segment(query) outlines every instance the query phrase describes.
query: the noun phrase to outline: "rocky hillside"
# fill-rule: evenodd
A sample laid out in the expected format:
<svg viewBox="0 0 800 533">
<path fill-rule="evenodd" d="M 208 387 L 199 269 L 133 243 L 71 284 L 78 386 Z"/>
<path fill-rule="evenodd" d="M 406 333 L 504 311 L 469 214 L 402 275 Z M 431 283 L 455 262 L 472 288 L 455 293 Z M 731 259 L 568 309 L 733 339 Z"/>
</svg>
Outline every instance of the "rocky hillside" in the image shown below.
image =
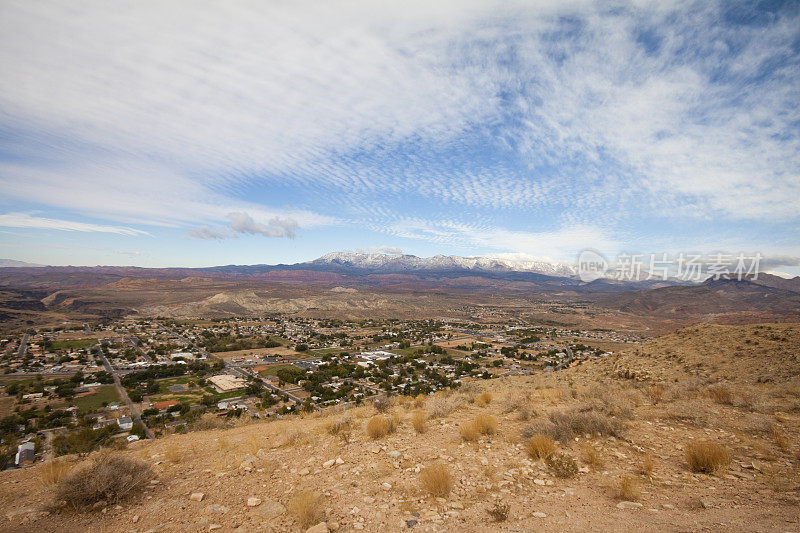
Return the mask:
<svg viewBox="0 0 800 533">
<path fill-rule="evenodd" d="M 134 444 L 113 454 L 131 459 L 146 470 L 143 486 L 118 503 L 104 499 L 75 507 L 65 503 L 63 488 L 88 464 L 104 460 L 101 452 L 86 458 L 66 458 L 72 476 L 55 475 L 47 464 L 0 474 L 3 513 L 0 530 L 7 531 L 469 531 L 696 531 L 700 530 L 797 531 L 800 527 L 800 389 L 797 358 L 799 324 L 758 327 L 708 326 L 689 328 L 618 355 L 551 374 L 514 376 L 468 384 L 457 391 L 417 398 L 395 398 L 390 404 L 336 409 L 277 421 L 239 421 L 230 426 L 213 415 L 203 420 L 204 430 Z"/>
</svg>

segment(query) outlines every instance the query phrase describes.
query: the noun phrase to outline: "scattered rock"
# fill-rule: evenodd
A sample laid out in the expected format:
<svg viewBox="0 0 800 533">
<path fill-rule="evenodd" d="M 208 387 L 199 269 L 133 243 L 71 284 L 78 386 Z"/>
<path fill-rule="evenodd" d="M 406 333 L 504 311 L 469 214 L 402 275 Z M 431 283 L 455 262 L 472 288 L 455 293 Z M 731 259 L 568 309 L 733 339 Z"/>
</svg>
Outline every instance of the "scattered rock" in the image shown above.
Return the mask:
<svg viewBox="0 0 800 533">
<path fill-rule="evenodd" d="M 321 522 L 313 526 L 312 526 L 306 530 L 306 533 L 329 533 L 328 525 L 324 522 Z"/>
<path fill-rule="evenodd" d="M 417 522 L 419 521 L 412 519 L 410 519 L 405 521 L 406 525 L 408 528 L 412 528 L 419 523 Z"/>
<path fill-rule="evenodd" d="M 546 513 L 538 511 L 532 513 L 532 516 L 538 518 L 545 518 L 547 517 Z"/>
<path fill-rule="evenodd" d="M 229 507 L 224 505 L 218 504 L 211 504 L 206 507 L 206 511 L 215 514 L 223 514 L 229 511 Z"/>
<path fill-rule="evenodd" d="M 190 496 L 190 500 L 199 502 L 203 500 L 204 498 L 204 493 L 200 492 L 195 492 L 197 493 L 192 493 Z"/>
<path fill-rule="evenodd" d="M 262 502 L 261 498 L 255 497 L 251 497 L 247 499 L 247 506 L 250 507 L 255 507 L 259 506 Z"/>
<path fill-rule="evenodd" d="M 619 509 L 629 509 L 627 510 L 636 509 L 640 509 L 644 506 L 641 503 L 628 501 L 621 501 L 615 506 Z"/>
<path fill-rule="evenodd" d="M 217 530 L 222 528 L 222 525 L 218 524 L 212 524 L 208 527 L 210 531 Z"/>
<path fill-rule="evenodd" d="M 334 458 L 323 463 L 323 468 L 328 468 L 332 467 L 335 463 L 336 461 Z"/>
</svg>

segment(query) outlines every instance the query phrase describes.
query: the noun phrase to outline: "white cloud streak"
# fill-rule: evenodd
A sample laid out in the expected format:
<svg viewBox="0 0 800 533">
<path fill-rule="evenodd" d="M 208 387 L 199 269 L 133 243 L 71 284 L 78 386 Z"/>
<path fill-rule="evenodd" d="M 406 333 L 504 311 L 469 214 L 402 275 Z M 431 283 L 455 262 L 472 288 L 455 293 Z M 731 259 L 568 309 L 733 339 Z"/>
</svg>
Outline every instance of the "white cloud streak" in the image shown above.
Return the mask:
<svg viewBox="0 0 800 533">
<path fill-rule="evenodd" d="M 110 233 L 122 235 L 134 236 L 139 235 L 149 235 L 147 232 L 127 227 L 94 224 L 57 219 L 37 217 L 24 213 L 7 213 L 5 214 L 0 214 L 0 226 L 9 227 L 44 229 L 67 231 Z"/>
</svg>

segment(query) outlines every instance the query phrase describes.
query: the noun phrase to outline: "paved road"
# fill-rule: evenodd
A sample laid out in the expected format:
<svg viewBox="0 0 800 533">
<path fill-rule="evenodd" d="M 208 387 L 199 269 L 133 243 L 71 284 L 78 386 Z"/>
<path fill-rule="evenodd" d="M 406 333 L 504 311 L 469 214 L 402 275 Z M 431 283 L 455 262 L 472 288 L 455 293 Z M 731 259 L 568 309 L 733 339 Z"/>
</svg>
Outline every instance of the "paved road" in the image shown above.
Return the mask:
<svg viewBox="0 0 800 533">
<path fill-rule="evenodd" d="M 144 429 L 145 437 L 150 439 L 154 438 L 152 433 L 142 420 L 140 414 L 133 403 L 130 399 L 125 389 L 122 385 L 116 371 L 108 361 L 100 346 L 98 344 L 95 348 L 102 362 L 104 367 L 112 376 L 119 395 L 129 408 L 132 420 L 136 423 L 140 424 Z"/>
<path fill-rule="evenodd" d="M 280 389 L 269 383 L 266 379 L 254 372 L 250 373 L 239 367 L 230 365 L 232 366 L 226 366 L 227 369 L 244 378 L 252 377 L 256 377 L 261 380 L 266 389 L 285 397 L 291 400 L 302 404 L 304 400 L 284 390 Z"/>
<path fill-rule="evenodd" d="M 17 355 L 18 358 L 21 358 L 25 356 L 28 338 L 28 333 L 25 333 L 21 339 Z"/>
</svg>

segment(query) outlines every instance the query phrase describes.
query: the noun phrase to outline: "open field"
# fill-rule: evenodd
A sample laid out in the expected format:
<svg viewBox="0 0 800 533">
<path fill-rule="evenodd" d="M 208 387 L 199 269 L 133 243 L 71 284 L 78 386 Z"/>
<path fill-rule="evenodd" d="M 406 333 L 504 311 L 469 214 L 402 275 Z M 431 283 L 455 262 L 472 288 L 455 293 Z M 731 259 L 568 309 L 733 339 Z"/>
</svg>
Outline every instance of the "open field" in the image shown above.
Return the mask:
<svg viewBox="0 0 800 533">
<path fill-rule="evenodd" d="M 80 412 L 89 413 L 96 411 L 102 407 L 104 403 L 120 402 L 120 399 L 115 387 L 112 385 L 104 385 L 97 388 L 96 392 L 89 394 L 76 396 L 72 403 L 78 407 Z"/>
<path fill-rule="evenodd" d="M 258 358 L 266 356 L 279 356 L 291 359 L 301 359 L 309 357 L 303 352 L 298 352 L 291 348 L 286 346 L 269 348 L 260 348 L 223 352 L 217 352 L 212 355 L 223 360 Z"/>
</svg>

